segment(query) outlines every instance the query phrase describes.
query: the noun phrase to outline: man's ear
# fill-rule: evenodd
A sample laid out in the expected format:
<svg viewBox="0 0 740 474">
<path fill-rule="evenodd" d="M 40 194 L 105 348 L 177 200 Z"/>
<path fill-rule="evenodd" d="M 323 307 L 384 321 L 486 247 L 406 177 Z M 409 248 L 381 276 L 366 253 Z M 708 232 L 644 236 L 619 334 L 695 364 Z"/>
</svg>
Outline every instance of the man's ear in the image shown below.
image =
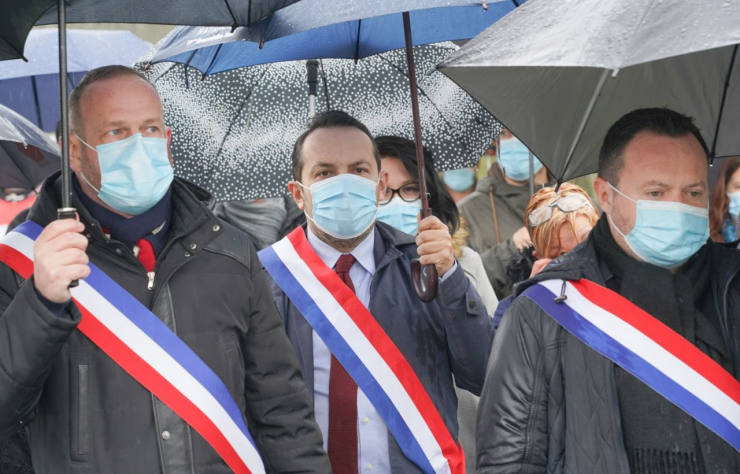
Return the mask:
<svg viewBox="0 0 740 474">
<path fill-rule="evenodd" d="M 170 163 L 174 168 L 174 161 L 173 156 L 171 150 L 171 138 L 172 132 L 170 127 L 166 127 L 165 130 L 166 139 L 167 143 L 167 148 L 168 158 Z"/>
<path fill-rule="evenodd" d="M 376 198 L 378 199 L 385 194 L 386 190 L 388 186 L 389 174 L 387 170 L 381 170 L 379 174 L 379 178 L 376 193 Z"/>
<path fill-rule="evenodd" d="M 69 153 L 70 169 L 77 173 L 81 171 L 81 154 L 82 152 L 81 147 L 84 146 L 79 139 L 74 133 L 70 133 L 68 138 L 69 148 Z"/>
<path fill-rule="evenodd" d="M 287 186 L 290 193 L 294 201 L 299 209 L 305 210 L 305 203 L 302 186 L 296 181 L 290 181 Z"/>
<path fill-rule="evenodd" d="M 599 202 L 599 206 L 603 212 L 608 214 L 611 212 L 612 204 L 613 204 L 611 199 L 612 195 L 612 191 L 607 181 L 601 177 L 597 177 L 593 184 L 593 188 L 595 192 L 597 198 Z"/>
</svg>

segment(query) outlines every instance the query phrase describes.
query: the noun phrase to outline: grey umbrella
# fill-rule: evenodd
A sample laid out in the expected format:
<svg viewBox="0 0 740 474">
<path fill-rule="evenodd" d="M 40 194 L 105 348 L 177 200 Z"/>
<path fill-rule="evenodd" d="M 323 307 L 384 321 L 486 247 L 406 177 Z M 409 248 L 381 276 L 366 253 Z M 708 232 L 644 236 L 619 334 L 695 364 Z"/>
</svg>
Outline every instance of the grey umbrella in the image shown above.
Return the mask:
<svg viewBox="0 0 740 474">
<path fill-rule="evenodd" d="M 736 131 L 740 118 L 740 67 L 736 61 L 737 45 L 740 40 L 740 1 L 684 0 L 678 2 L 634 0 L 583 0 L 567 2 L 560 0 L 531 0 L 497 22 L 440 65 L 440 70 L 465 89 L 519 137 L 559 179 L 568 179 L 596 171 L 599 147 L 609 126 L 627 111 L 644 107 L 667 107 L 694 117 L 714 157 L 740 153 L 740 135 Z"/>
<path fill-rule="evenodd" d="M 156 64 L 145 73 L 154 81 L 163 101 L 166 122 L 173 130 L 172 148 L 176 173 L 208 189 L 220 200 L 249 199 L 282 195 L 290 178 L 290 157 L 293 145 L 311 117 L 307 66 L 305 60 L 262 65 L 225 72 L 201 78 L 201 74 L 194 69 L 168 63 Z M 374 135 L 399 135 L 413 140 L 414 135 L 409 98 L 408 76 L 404 51 L 397 50 L 362 59 L 356 62 L 339 58 L 318 61 L 315 107 L 318 112 L 330 109 L 345 110 L 367 125 Z M 454 83 L 435 70 L 435 65 L 458 48 L 452 42 L 414 47 L 421 121 L 427 147 L 432 151 L 436 168 L 442 170 L 468 166 L 475 163 L 496 136 L 499 126 L 490 114 Z"/>
<path fill-rule="evenodd" d="M 59 169 L 59 149 L 56 143 L 52 140 L 40 129 L 19 114 L 8 108 L 0 105 L 0 187 L 18 187 L 28 189 L 33 189 L 48 175 Z"/>
</svg>

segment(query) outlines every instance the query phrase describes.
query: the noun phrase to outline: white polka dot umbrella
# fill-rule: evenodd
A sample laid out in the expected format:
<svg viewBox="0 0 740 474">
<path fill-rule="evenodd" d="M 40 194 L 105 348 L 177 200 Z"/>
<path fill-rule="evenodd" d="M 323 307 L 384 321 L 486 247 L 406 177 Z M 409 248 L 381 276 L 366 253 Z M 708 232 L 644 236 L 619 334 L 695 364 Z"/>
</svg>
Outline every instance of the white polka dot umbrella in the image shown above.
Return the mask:
<svg viewBox="0 0 740 474">
<path fill-rule="evenodd" d="M 255 66 L 202 77 L 200 71 L 178 64 L 159 62 L 145 72 L 155 84 L 163 100 L 166 122 L 173 130 L 172 148 L 177 174 L 209 190 L 218 200 L 251 199 L 281 195 L 286 192 L 286 184 L 290 178 L 290 156 L 294 142 L 305 129 L 310 118 L 306 61 L 294 61 Z M 465 92 L 436 70 L 435 66 L 459 48 L 451 42 L 414 47 L 421 123 L 425 147 L 431 149 L 438 170 L 461 168 L 474 164 L 495 138 L 501 127 L 491 115 Z M 406 59 L 402 49 L 358 60 L 328 59 L 320 61 L 316 110 L 342 109 L 365 123 L 374 135 L 398 135 L 414 140 Z"/>
</svg>

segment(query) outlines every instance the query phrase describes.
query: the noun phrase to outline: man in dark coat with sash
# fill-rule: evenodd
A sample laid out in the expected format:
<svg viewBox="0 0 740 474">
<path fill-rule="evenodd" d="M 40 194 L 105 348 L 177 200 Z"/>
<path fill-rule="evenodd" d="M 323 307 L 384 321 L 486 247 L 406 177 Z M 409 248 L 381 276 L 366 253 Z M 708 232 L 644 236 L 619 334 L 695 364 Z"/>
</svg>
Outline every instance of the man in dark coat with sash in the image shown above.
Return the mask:
<svg viewBox="0 0 740 474">
<path fill-rule="evenodd" d="M 707 146 L 690 118 L 666 109 L 639 109 L 618 120 L 607 133 L 599 157 L 599 175 L 594 186 L 604 213 L 587 240 L 534 278 L 516 287 L 517 297 L 505 315 L 493 346 L 479 410 L 477 430 L 478 468 L 480 473 L 537 472 L 560 473 L 740 473 L 738 415 L 740 360 L 740 252 L 708 240 Z"/>
<path fill-rule="evenodd" d="M 216 218 L 207 208 L 209 194 L 173 176 L 169 151 L 170 130 L 165 127 L 161 102 L 153 85 L 137 71 L 121 66 L 107 66 L 89 72 L 71 95 L 70 167 L 74 171 L 72 200 L 80 219 L 57 219 L 61 189 L 59 173 L 47 178 L 25 222 L 7 236 L 0 251 L 0 438 L 27 429 L 34 471 L 41 473 L 175 473 L 292 472 L 326 473 L 330 469 L 295 355 L 286 336 L 255 251 L 244 234 Z"/>
<path fill-rule="evenodd" d="M 417 236 L 408 235 L 375 220 L 378 198 L 388 199 L 397 191 L 387 187 L 387 174 L 380 172 L 380 157 L 369 130 L 344 112 L 333 111 L 318 115 L 296 143 L 293 154 L 293 180 L 289 185 L 291 194 L 308 219 L 307 226 L 297 228 L 284 239 L 258 253 L 274 282 L 274 297 L 303 368 L 304 380 L 314 396 L 316 415 L 335 474 L 374 472 L 401 474 L 427 472 L 464 473 L 464 459 L 457 440 L 456 399 L 452 375 L 458 386 L 477 394 L 481 387 L 493 332 L 485 307 L 453 256 L 449 229 L 433 215 L 421 220 Z M 440 277 L 438 296 L 430 302 L 422 302 L 411 287 L 410 261 L 418 257 L 422 264 L 434 264 Z"/>
</svg>

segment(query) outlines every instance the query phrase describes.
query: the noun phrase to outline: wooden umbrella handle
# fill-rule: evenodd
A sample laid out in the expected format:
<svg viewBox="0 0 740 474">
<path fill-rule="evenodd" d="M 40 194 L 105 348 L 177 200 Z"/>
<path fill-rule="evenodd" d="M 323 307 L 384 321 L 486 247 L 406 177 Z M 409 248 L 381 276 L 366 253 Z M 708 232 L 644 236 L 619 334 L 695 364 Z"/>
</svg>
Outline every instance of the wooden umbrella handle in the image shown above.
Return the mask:
<svg viewBox="0 0 740 474">
<path fill-rule="evenodd" d="M 417 295 L 423 302 L 430 302 L 436 297 L 438 289 L 439 279 L 437 271 L 435 266 L 430 264 L 422 265 L 418 258 L 411 261 L 410 269 L 412 284 Z M 431 209 L 427 207 L 421 211 L 421 215 L 422 219 L 432 214 Z"/>
</svg>

